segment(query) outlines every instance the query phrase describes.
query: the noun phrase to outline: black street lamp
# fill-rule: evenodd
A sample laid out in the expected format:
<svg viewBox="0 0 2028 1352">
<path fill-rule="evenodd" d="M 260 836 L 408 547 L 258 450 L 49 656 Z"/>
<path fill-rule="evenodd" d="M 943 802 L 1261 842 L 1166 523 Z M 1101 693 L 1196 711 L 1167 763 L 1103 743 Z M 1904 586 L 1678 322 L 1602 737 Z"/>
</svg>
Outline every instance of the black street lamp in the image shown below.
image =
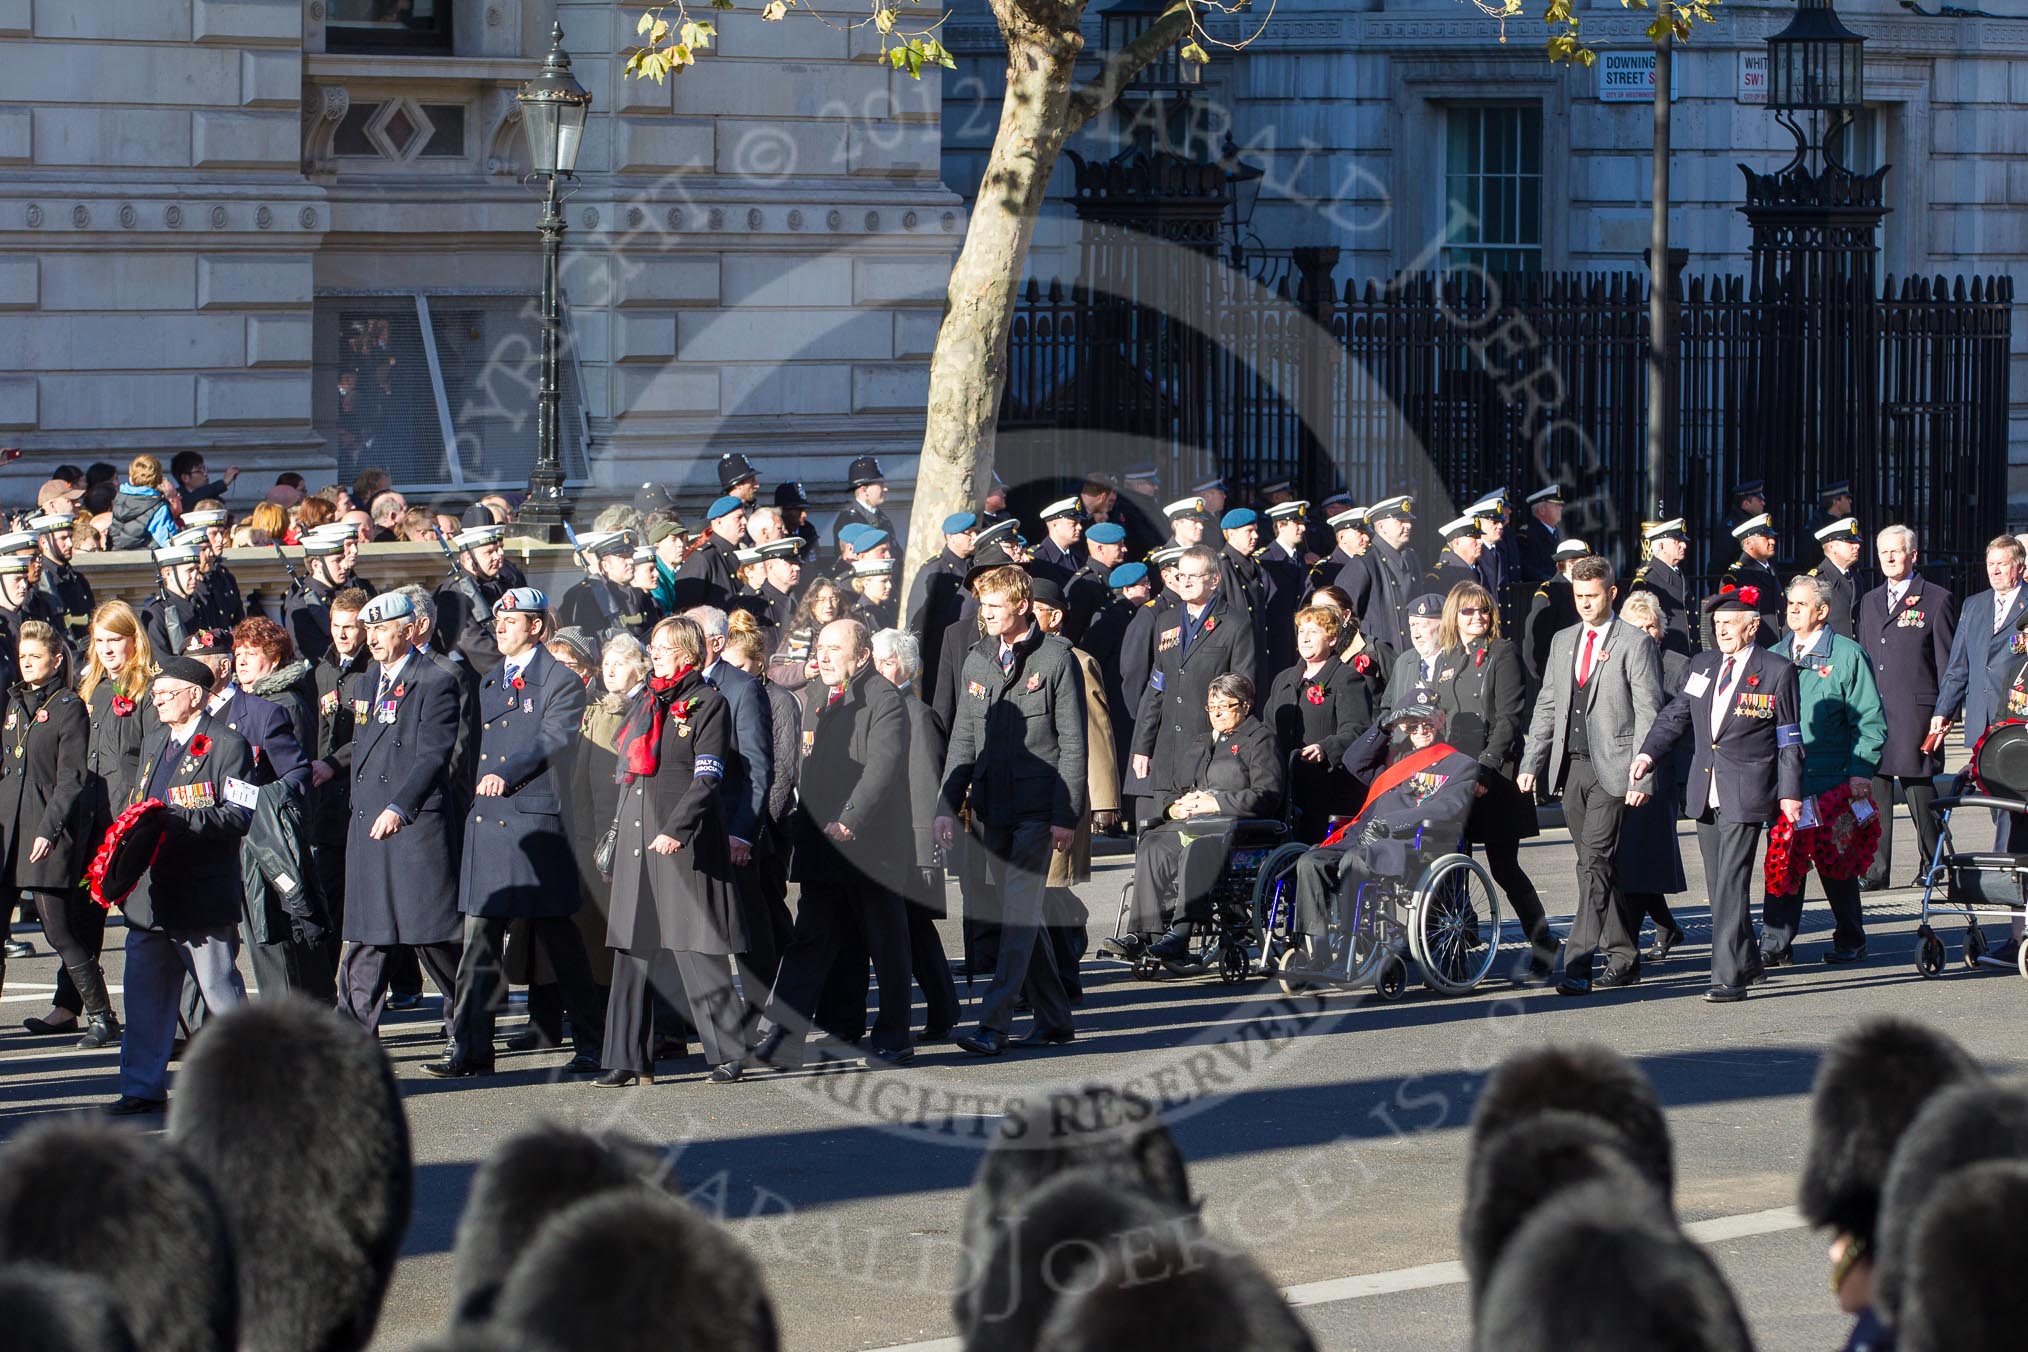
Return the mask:
<svg viewBox="0 0 2028 1352">
<path fill-rule="evenodd" d="M 559 451 L 561 318 L 560 313 L 560 251 L 566 222 L 560 209 L 559 180 L 575 178 L 574 170 L 592 96 L 572 75 L 570 58 L 562 46 L 562 31 L 559 23 L 552 30 L 552 46 L 541 72 L 522 86 L 517 95 L 530 154 L 529 180 L 546 179 L 546 194 L 539 226 L 543 255 L 541 307 L 541 371 L 538 398 L 537 455 L 527 497 L 516 519 L 552 542 L 560 537 L 569 512 Z"/>
<path fill-rule="evenodd" d="M 1266 170 L 1241 158 L 1238 145 L 1228 132 L 1221 148 L 1219 164 L 1225 175 L 1230 195 L 1233 239 L 1231 255 L 1234 266 L 1244 266 L 1246 253 L 1245 242 L 1251 235 L 1250 225 Z"/>
<path fill-rule="evenodd" d="M 1839 164 L 1835 148 L 1837 134 L 1864 104 L 1864 37 L 1847 28 L 1834 12 L 1831 0 L 1799 0 L 1798 12 L 1786 28 L 1768 39 L 1768 108 L 1798 139 L 1797 163 L 1803 160 L 1811 148 L 1798 116 L 1818 115 L 1821 141 L 1817 148 L 1830 163 Z"/>
</svg>

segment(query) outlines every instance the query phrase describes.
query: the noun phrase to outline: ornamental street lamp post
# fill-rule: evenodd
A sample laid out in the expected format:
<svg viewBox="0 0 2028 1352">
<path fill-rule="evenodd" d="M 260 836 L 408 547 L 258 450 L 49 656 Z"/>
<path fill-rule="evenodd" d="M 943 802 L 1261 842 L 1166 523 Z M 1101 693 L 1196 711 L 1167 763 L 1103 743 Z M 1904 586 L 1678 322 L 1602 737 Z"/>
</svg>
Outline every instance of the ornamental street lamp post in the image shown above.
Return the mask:
<svg viewBox="0 0 2028 1352">
<path fill-rule="evenodd" d="M 560 180 L 572 180 L 592 95 L 572 76 L 570 59 L 562 45 L 562 31 L 559 23 L 552 30 L 552 46 L 541 72 L 516 93 L 531 159 L 528 181 L 546 180 L 543 210 L 539 225 L 544 260 L 540 308 L 541 343 L 536 462 L 518 521 L 552 542 L 560 537 L 569 514 L 559 450 L 561 317 L 560 312 L 560 255 L 565 223 L 561 209 Z"/>
</svg>

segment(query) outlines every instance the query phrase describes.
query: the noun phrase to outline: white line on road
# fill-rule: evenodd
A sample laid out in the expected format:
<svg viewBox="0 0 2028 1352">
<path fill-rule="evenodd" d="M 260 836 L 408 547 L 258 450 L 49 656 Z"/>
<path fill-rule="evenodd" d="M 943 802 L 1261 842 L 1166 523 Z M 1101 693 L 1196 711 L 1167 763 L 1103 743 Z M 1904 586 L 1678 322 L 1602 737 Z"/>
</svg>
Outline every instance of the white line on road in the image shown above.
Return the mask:
<svg viewBox="0 0 2028 1352">
<path fill-rule="evenodd" d="M 1292 1306 L 1324 1305 L 1376 1296 L 1460 1284 L 1467 1279 L 1461 1262 L 1449 1261 L 1309 1283 L 1286 1288 L 1283 1294 Z M 1684 1231 L 1691 1239 L 1708 1244 L 1802 1228 L 1807 1224 L 1792 1205 L 1755 1212 L 1719 1217 L 1684 1225 Z M 875 1352 L 961 1352 L 963 1342 L 957 1338 L 945 1338 L 875 1349 Z"/>
</svg>

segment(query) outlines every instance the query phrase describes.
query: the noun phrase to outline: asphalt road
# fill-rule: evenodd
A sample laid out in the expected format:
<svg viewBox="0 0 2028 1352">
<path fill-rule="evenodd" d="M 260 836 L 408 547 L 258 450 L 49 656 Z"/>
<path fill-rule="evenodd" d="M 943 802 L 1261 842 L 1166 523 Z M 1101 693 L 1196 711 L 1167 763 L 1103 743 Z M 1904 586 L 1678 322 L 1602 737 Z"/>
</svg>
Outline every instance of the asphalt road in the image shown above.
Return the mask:
<svg viewBox="0 0 2028 1352">
<path fill-rule="evenodd" d="M 1912 971 L 1917 892 L 1868 894 L 1870 959 L 1854 968 L 1821 965 L 1830 919 L 1813 885 L 1799 964 L 1737 1006 L 1707 1005 L 1708 932 L 1693 836 L 1682 836 L 1690 887 L 1678 911 L 1691 941 L 1634 988 L 1574 1001 L 1497 981 L 1450 1000 L 1415 987 L 1397 1004 L 1361 996 L 1290 1002 L 1265 985 L 1230 988 L 1206 981 L 1140 984 L 1115 963 L 1092 961 L 1074 1047 L 978 1063 L 947 1045 L 924 1049 L 908 1071 L 818 1070 L 712 1087 L 693 1058 L 658 1085 L 613 1093 L 551 1076 L 560 1054 L 503 1055 L 502 1073 L 487 1081 L 433 1082 L 417 1068 L 438 1053 L 433 1011 L 392 1017 L 382 1034 L 406 1092 L 419 1170 L 415 1216 L 375 1350 L 403 1349 L 442 1325 L 455 1223 L 473 1170 L 500 1138 L 541 1118 L 623 1130 L 677 1147 L 679 1174 L 697 1202 L 725 1217 L 766 1267 L 789 1349 L 876 1349 L 949 1338 L 948 1294 L 963 1193 L 1004 1098 L 1092 1080 L 1128 1082 L 1167 1100 L 1210 1226 L 1255 1254 L 1331 1352 L 1463 1347 L 1469 1326 L 1455 1239 L 1467 1121 L 1484 1074 L 1509 1052 L 1553 1042 L 1598 1041 L 1634 1058 L 1654 1079 L 1667 1106 L 1678 1159 L 1677 1211 L 1711 1247 L 1734 1282 L 1763 1350 L 1835 1347 L 1846 1329 L 1826 1293 L 1823 1242 L 1789 1212 L 1807 1140 L 1809 1086 L 1825 1044 L 1860 1017 L 1888 1011 L 1941 1027 L 2000 1069 L 2024 1068 L 2016 1030 L 2027 985 L 2011 973 L 1963 971 L 1952 927 L 1952 970 L 1933 982 Z M 0 1134 L 45 1114 L 91 1107 L 115 1095 L 116 1052 L 83 1053 L 19 1031 L 20 1017 L 41 1012 L 56 966 L 48 955 L 9 965 L 0 1036 Z M 1575 856 L 1557 829 L 1530 844 L 1522 857 L 1555 917 L 1570 913 Z M 1084 894 L 1096 933 L 1109 932 L 1130 860 L 1105 858 Z M 1913 832 L 1899 820 L 1896 874 L 1913 873 Z M 1981 822 L 1965 844 L 1983 848 L 1991 829 Z"/>
</svg>

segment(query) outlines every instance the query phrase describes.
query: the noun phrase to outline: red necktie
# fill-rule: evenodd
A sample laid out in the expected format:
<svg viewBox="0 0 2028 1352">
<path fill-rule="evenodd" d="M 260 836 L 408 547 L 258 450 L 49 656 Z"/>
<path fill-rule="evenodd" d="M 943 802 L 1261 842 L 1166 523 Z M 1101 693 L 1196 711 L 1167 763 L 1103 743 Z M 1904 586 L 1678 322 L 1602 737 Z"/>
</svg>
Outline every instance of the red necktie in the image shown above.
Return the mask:
<svg viewBox="0 0 2028 1352">
<path fill-rule="evenodd" d="M 1578 685 L 1582 687 L 1587 684 L 1592 668 L 1593 653 L 1596 639 L 1596 630 L 1587 626 L 1583 650 L 1581 656 L 1578 675 Z"/>
<path fill-rule="evenodd" d="M 845 693 L 843 685 L 830 689 L 826 703 L 827 708 L 839 702 Z"/>
</svg>

